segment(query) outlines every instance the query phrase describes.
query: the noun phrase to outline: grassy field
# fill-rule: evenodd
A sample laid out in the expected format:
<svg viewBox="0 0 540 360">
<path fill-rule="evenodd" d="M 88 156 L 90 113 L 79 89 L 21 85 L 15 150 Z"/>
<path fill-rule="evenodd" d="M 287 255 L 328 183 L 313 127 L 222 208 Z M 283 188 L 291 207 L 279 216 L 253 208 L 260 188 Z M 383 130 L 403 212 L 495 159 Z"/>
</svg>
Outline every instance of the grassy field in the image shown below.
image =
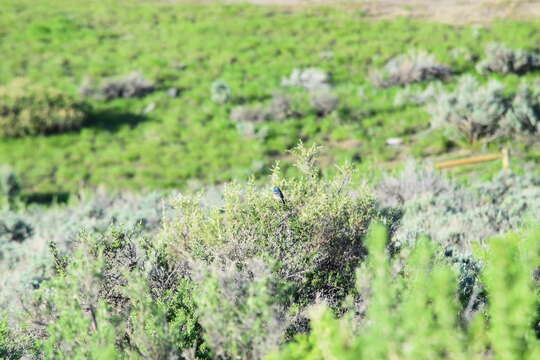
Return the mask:
<svg viewBox="0 0 540 360">
<path fill-rule="evenodd" d="M 141 99 L 91 100 L 92 111 L 86 126 L 80 131 L 56 135 L 6 139 L 0 141 L 0 162 L 13 166 L 20 177 L 27 193 L 56 193 L 76 190 L 81 184 L 135 189 L 184 187 L 188 181 L 218 182 L 268 175 L 270 164 L 283 157 L 287 169 L 287 151 L 300 140 L 327 146 L 326 164 L 348 160 L 367 168 L 393 168 L 408 156 L 427 158 L 450 158 L 453 153 L 482 152 L 501 148 L 497 143 L 470 145 L 452 143 L 441 132 L 429 130 L 429 117 L 422 107 L 411 105 L 394 107 L 394 97 L 400 88 L 377 89 L 366 79 L 370 68 L 382 66 L 389 58 L 412 49 L 424 49 L 434 54 L 440 62 L 451 66 L 458 74 L 474 73 L 474 63 L 452 55 L 455 48 L 464 49 L 474 57 L 482 57 L 485 44 L 495 41 L 532 50 L 540 44 L 539 26 L 530 23 L 500 22 L 486 27 L 454 26 L 405 20 L 372 21 L 360 10 L 346 11 L 318 6 L 297 11 L 247 5 L 211 6 L 139 1 L 69 1 L 57 0 L 37 3 L 26 0 L 4 0 L 0 24 L 0 53 L 4 54 L 0 67 L 0 82 L 4 84 L 17 77 L 27 77 L 34 83 L 75 95 L 86 77 L 97 79 L 122 75 L 138 70 L 158 87 L 157 91 Z M 274 92 L 292 92 L 280 86 L 281 79 L 289 75 L 294 68 L 318 67 L 331 73 L 335 91 L 341 100 L 337 111 L 327 116 L 319 116 L 308 109 L 301 116 L 281 122 L 266 122 L 258 137 L 243 136 L 229 116 L 231 109 L 236 105 L 268 103 Z M 210 87 L 218 79 L 225 81 L 232 89 L 232 101 L 222 106 L 211 101 Z M 517 76 L 492 76 L 514 88 L 519 81 Z M 404 145 L 396 149 L 384 143 L 388 137 L 402 137 Z M 301 91 L 292 91 L 303 107 L 309 108 L 309 102 Z M 482 173 L 490 175 L 499 165 L 490 164 L 482 167 Z M 166 90 L 172 87 L 180 89 L 178 98 L 169 97 Z M 537 147 L 528 150 L 526 160 L 539 156 Z M 156 108 L 150 112 L 143 111 L 150 104 Z M 515 145 L 518 154 L 526 145 Z"/>
</svg>

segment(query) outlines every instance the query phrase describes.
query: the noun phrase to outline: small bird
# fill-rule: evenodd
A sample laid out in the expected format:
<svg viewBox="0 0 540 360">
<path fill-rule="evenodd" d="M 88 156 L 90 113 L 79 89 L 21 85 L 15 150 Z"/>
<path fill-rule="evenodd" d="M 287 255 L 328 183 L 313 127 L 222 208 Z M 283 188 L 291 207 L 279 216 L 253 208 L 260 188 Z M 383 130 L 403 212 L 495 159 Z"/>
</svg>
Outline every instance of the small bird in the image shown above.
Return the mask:
<svg viewBox="0 0 540 360">
<path fill-rule="evenodd" d="M 285 204 L 285 199 L 283 194 L 280 188 L 278 187 L 273 187 L 272 190 L 273 194 L 276 199 L 280 201 L 284 204 Z"/>
</svg>

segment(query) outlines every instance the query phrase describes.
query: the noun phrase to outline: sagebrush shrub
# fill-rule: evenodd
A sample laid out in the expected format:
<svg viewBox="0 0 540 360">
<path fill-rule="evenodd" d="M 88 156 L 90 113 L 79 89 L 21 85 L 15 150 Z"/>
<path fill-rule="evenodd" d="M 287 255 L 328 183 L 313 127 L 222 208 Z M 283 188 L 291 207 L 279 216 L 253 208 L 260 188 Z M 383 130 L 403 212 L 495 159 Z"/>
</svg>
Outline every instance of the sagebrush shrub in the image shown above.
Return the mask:
<svg viewBox="0 0 540 360">
<path fill-rule="evenodd" d="M 452 191 L 454 185 L 435 171 L 436 170 L 428 166 L 421 167 L 412 160 L 408 160 L 400 174 L 396 177 L 385 175 L 376 187 L 377 200 L 384 207 L 394 206 L 393 207 L 401 206 L 407 202 L 429 192 L 437 195 L 443 192 Z"/>
<path fill-rule="evenodd" d="M 507 113 L 501 124 L 501 126 L 506 134 L 511 134 L 515 133 L 522 134 L 538 134 L 540 131 L 540 87 L 530 87 L 523 82 L 519 87 L 514 99 L 512 100 L 511 107 Z"/>
<path fill-rule="evenodd" d="M 320 91 L 322 92 L 331 90 L 330 79 L 330 75 L 326 71 L 316 68 L 308 68 L 306 69 L 294 69 L 289 77 L 290 78 L 283 78 L 281 82 L 282 86 L 295 86 L 304 88 L 309 91 Z"/>
<path fill-rule="evenodd" d="M 486 140 L 517 135 L 529 135 L 538 133 L 540 117 L 540 89 L 537 84 L 529 85 L 523 81 L 515 94 L 505 95 L 503 85 L 495 81 L 491 81 L 483 87 L 471 76 L 464 76 L 460 80 L 456 89 L 448 92 L 439 91 L 437 96 L 426 106 L 431 116 L 431 124 L 433 128 L 445 128 L 449 136 L 457 140 L 464 140 L 471 143 L 481 140 Z"/>
<path fill-rule="evenodd" d="M 52 270 L 46 244 L 52 240 L 60 251 L 72 251 L 78 244 L 81 231 L 91 234 L 105 234 L 111 225 L 119 229 L 149 236 L 157 232 L 160 228 L 162 220 L 171 214 L 171 208 L 167 204 L 167 195 L 159 193 L 137 195 L 129 193 L 113 194 L 101 191 L 85 195 L 78 201 L 71 201 L 66 205 L 59 204 L 46 208 L 32 206 L 9 211 L 0 211 L 0 273 L 5 274 L 0 279 L 0 306 L 4 309 L 15 312 L 19 307 L 19 300 L 11 294 L 25 292 L 28 287 L 39 286 L 40 282 L 50 277 Z"/>
<path fill-rule="evenodd" d="M 178 216 L 165 226 L 164 235 L 171 253 L 178 258 L 192 258 L 192 267 L 206 276 L 198 276 L 201 296 L 195 298 L 200 307 L 198 315 L 206 333 L 205 337 L 215 350 L 233 357 L 257 358 L 291 333 L 305 329 L 301 309 L 319 299 L 324 299 L 335 308 L 340 308 L 340 302 L 354 283 L 354 269 L 365 255 L 363 238 L 371 221 L 376 215 L 371 195 L 362 190 L 354 196 L 349 186 L 350 176 L 347 172 L 340 177 L 328 180 L 318 179 L 317 148 L 307 150 L 300 148 L 298 167 L 304 174 L 300 177 L 287 180 L 281 177 L 279 169 L 274 170 L 273 183 L 281 187 L 285 197 L 285 204 L 274 198 L 271 191 L 251 184 L 243 188 L 233 184 L 225 190 L 223 207 L 210 211 L 202 209 L 197 198 L 181 197 L 177 200 Z M 263 338 L 254 337 L 249 329 L 258 329 Z M 260 305 L 251 307 L 252 302 Z"/>
<path fill-rule="evenodd" d="M 529 52 L 523 49 L 513 50 L 501 44 L 495 43 L 491 43 L 486 47 L 485 54 L 486 58 L 475 66 L 478 72 L 484 74 L 492 72 L 504 74 L 511 74 L 509 73 L 522 74 L 540 68 L 540 56 L 535 53 Z"/>
<path fill-rule="evenodd" d="M 398 92 L 394 98 L 394 106 L 402 106 L 411 104 L 418 105 L 423 105 L 427 103 L 432 101 L 443 91 L 442 84 L 438 82 L 434 84 L 431 84 L 422 91 L 416 91 L 412 88 L 408 86 L 402 90 Z"/>
<path fill-rule="evenodd" d="M 208 358 L 208 350 L 204 347 L 200 328 L 195 317 L 190 288 L 182 282 L 183 271 L 181 264 L 170 263 L 160 248 L 140 238 L 133 238 L 127 233 L 112 230 L 106 234 L 84 236 L 75 254 L 65 259 L 61 268 L 51 280 L 42 282 L 39 289 L 24 299 L 26 309 L 32 309 L 28 319 L 32 325 L 32 336 L 39 345 L 40 351 L 46 358 L 68 359 L 75 358 L 94 358 L 100 353 L 108 354 L 109 358 L 151 359 L 163 359 L 178 358 L 187 353 L 192 353 L 200 358 Z"/>
<path fill-rule="evenodd" d="M 268 114 L 266 110 L 260 107 L 254 106 L 239 106 L 232 109 L 230 117 L 232 121 L 240 123 L 244 122 L 253 123 L 259 123 L 264 121 L 268 119 Z"/>
<path fill-rule="evenodd" d="M 478 183 L 468 188 L 446 179 L 430 168 L 421 168 L 410 163 L 399 177 L 387 177 L 382 180 L 377 189 L 377 198 L 381 206 L 398 209 L 402 212 L 397 229 L 392 241 L 398 246 L 413 244 L 420 236 L 428 236 L 447 249 L 451 248 L 464 255 L 471 255 L 471 244 L 510 230 L 516 230 L 528 222 L 529 218 L 533 219 L 540 215 L 540 180 L 532 174 L 521 175 L 509 174 L 501 174 L 490 181 Z"/>
<path fill-rule="evenodd" d="M 442 92 L 426 107 L 431 117 L 431 124 L 433 128 L 442 128 L 447 130 L 450 136 L 459 139 L 463 139 L 468 142 L 474 142 L 486 137 L 495 136 L 500 124 L 508 109 L 508 100 L 504 93 L 503 85 L 495 81 L 490 81 L 486 86 L 481 86 L 473 76 L 464 76 L 459 81 L 455 91 Z"/>
<path fill-rule="evenodd" d="M 293 108 L 293 103 L 292 99 L 288 96 L 284 94 L 277 93 L 272 96 L 271 102 L 268 105 L 266 109 L 270 118 L 275 121 L 284 121 L 289 117 L 295 115 Z"/>
<path fill-rule="evenodd" d="M 404 85 L 417 82 L 432 80 L 446 80 L 450 78 L 453 72 L 450 67 L 438 63 L 433 55 L 427 53 L 422 51 L 411 51 L 406 54 L 399 55 L 387 62 L 383 69 L 379 70 L 371 69 L 369 76 L 371 81 L 378 87 L 388 87 L 398 85 Z"/>
<path fill-rule="evenodd" d="M 118 98 L 131 98 L 142 97 L 154 91 L 155 91 L 155 85 L 150 82 L 139 72 L 133 72 L 126 75 L 103 80 L 99 85 L 94 84 L 92 80 L 88 79 L 85 80 L 79 89 L 79 93 L 84 96 L 92 96 L 107 100 L 110 100 Z"/>
<path fill-rule="evenodd" d="M 327 91 L 318 91 L 311 94 L 310 98 L 312 106 L 318 114 L 322 115 L 326 115 L 331 113 L 338 107 L 339 103 L 339 97 L 335 94 L 331 92 Z"/>
<path fill-rule="evenodd" d="M 221 80 L 217 80 L 212 83 L 211 88 L 211 99 L 216 103 L 221 104 L 225 104 L 231 100 L 232 92 L 230 86 L 225 82 Z"/>
<path fill-rule="evenodd" d="M 74 130 L 81 128 L 87 116 L 88 106 L 68 95 L 55 90 L 43 88 L 32 84 L 26 79 L 16 79 L 10 83 L 0 87 L 0 137 L 16 137 L 42 134 L 44 135 Z"/>
</svg>

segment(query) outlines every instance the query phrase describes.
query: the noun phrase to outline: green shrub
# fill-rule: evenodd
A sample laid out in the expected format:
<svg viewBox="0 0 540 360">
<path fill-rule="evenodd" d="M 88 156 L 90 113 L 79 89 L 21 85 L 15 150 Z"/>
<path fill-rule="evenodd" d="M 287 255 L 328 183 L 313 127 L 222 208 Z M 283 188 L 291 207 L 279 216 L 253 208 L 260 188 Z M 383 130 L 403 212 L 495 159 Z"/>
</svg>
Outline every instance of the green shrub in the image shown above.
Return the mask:
<svg viewBox="0 0 540 360">
<path fill-rule="evenodd" d="M 362 294 L 366 309 L 359 317 L 353 313 L 338 319 L 323 305 L 311 310 L 311 333 L 298 337 L 281 351 L 268 357 L 270 359 L 447 359 L 533 359 L 539 356 L 540 342 L 533 332 L 538 313 L 537 287 L 532 275 L 540 260 L 538 237 L 540 233 L 538 228 L 520 235 L 513 234 L 503 237 L 491 239 L 477 254 L 484 264 L 482 281 L 487 293 L 488 303 L 480 306 L 473 305 L 474 299 L 465 306 L 461 307 L 456 296 L 457 280 L 453 268 L 437 255 L 437 247 L 427 239 L 417 242 L 414 248 L 397 262 L 385 252 L 385 237 L 381 230 L 376 230 L 368 242 L 370 252 L 367 263 L 359 269 L 358 291 Z"/>
<path fill-rule="evenodd" d="M 195 316 L 191 288 L 188 283 L 182 281 L 181 273 L 176 273 L 179 269 L 170 264 L 159 249 L 140 239 L 132 238 L 129 233 L 112 231 L 100 236 L 82 236 L 80 245 L 73 255 L 68 258 L 55 251 L 57 263 L 62 263 L 53 279 L 41 283 L 39 290 L 26 299 L 28 308 L 32 309 L 28 319 L 33 328 L 33 334 L 42 354 L 47 358 L 70 359 L 126 358 L 135 359 L 167 359 L 192 353 L 202 358 L 207 358 L 209 353 L 203 344 L 200 327 Z"/>
<path fill-rule="evenodd" d="M 272 264 L 273 271 L 279 278 L 293 281 L 295 294 L 299 302 L 311 302 L 318 294 L 338 298 L 348 286 L 355 267 L 364 255 L 363 237 L 375 213 L 373 201 L 369 193 L 362 189 L 353 196 L 349 186 L 350 175 L 347 171 L 340 178 L 325 180 L 318 177 L 319 169 L 316 162 L 319 150 L 315 147 L 308 149 L 300 147 L 296 149 L 298 159 L 296 165 L 303 174 L 300 178 L 283 179 L 278 168 L 274 169 L 272 182 L 283 190 L 286 200 L 285 204 L 275 200 L 270 190 L 264 190 L 251 183 L 244 189 L 234 184 L 225 189 L 223 211 L 216 210 L 209 213 L 199 207 L 197 199 L 180 197 L 176 204 L 179 212 L 177 219 L 167 226 L 167 234 L 175 241 L 170 241 L 172 252 L 180 254 L 191 253 L 196 258 L 208 261 L 232 260 L 240 264 L 252 258 L 261 258 Z M 177 240 L 180 233 L 181 241 Z"/>
<path fill-rule="evenodd" d="M 5 360 L 14 360 L 22 358 L 23 352 L 21 345 L 16 341 L 14 337 L 13 332 L 10 328 L 6 320 L 0 315 L 0 359 Z"/>
<path fill-rule="evenodd" d="M 87 106 L 71 97 L 54 90 L 47 89 L 31 84 L 28 80 L 18 79 L 7 85 L 0 86 L 0 136 L 7 137 L 15 137 L 29 135 L 48 134 L 80 129 L 86 119 Z"/>
<path fill-rule="evenodd" d="M 535 70 L 540 68 L 540 55 L 527 51 L 523 49 L 513 50 L 501 44 L 495 43 L 491 43 L 486 47 L 485 54 L 486 58 L 484 60 L 477 64 L 476 68 L 479 73 L 486 74 L 492 72 L 496 73 L 507 74 L 515 73 L 516 74 L 523 74 L 530 71 Z"/>
<path fill-rule="evenodd" d="M 223 206 L 219 209 L 208 210 L 201 208 L 199 199 L 182 196 L 175 202 L 179 212 L 175 219 L 165 225 L 164 239 L 174 257 L 181 259 L 189 258 L 195 282 L 199 285 L 195 292 L 195 302 L 198 306 L 197 314 L 205 332 L 205 338 L 215 353 L 234 358 L 259 358 L 290 335 L 306 330 L 307 324 L 302 309 L 316 301 L 323 299 L 335 309 L 341 309 L 341 302 L 354 285 L 354 270 L 365 255 L 363 240 L 370 222 L 376 215 L 372 197 L 362 189 L 354 195 L 350 186 L 350 173 L 346 171 L 339 177 L 326 180 L 318 178 L 319 170 L 316 162 L 318 147 L 307 149 L 300 146 L 297 150 L 297 166 L 303 174 L 297 178 L 283 179 L 278 168 L 274 169 L 272 182 L 281 188 L 285 198 L 284 204 L 272 196 L 272 191 L 263 189 L 253 184 L 243 187 L 234 184 L 225 189 Z"/>
<path fill-rule="evenodd" d="M 195 300 L 197 306 L 200 322 L 204 330 L 204 335 L 214 354 L 220 358 L 259 359 L 269 352 L 277 350 L 279 344 L 284 340 L 285 330 L 287 323 L 283 305 L 276 296 L 283 288 L 283 284 L 277 284 L 268 265 L 261 260 L 247 260 L 240 264 L 232 262 L 221 265 L 207 266 L 201 264 L 197 267 L 195 276 L 199 286 Z"/>
<path fill-rule="evenodd" d="M 422 51 L 410 51 L 406 54 L 402 54 L 395 57 L 388 61 L 384 68 L 380 70 L 371 69 L 369 76 L 373 84 L 381 88 L 399 85 L 404 85 L 412 83 L 433 80 L 446 80 L 450 78 L 452 74 L 452 70 L 447 66 L 439 64 L 433 55 L 427 53 Z"/>
</svg>

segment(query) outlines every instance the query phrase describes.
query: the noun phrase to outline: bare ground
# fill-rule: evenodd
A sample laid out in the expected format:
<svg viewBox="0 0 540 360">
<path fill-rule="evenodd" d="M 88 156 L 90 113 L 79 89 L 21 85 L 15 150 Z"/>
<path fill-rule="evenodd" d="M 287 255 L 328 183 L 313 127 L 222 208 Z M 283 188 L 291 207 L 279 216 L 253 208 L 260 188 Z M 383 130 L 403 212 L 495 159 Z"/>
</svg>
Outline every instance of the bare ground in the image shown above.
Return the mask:
<svg viewBox="0 0 540 360">
<path fill-rule="evenodd" d="M 531 1 L 527 0 L 221 0 L 220 2 L 230 3 L 235 2 L 247 2 L 264 5 L 274 5 L 290 7 L 299 7 L 325 5 L 363 9 L 370 17 L 379 18 L 409 17 L 439 22 L 455 24 L 487 23 L 496 20 L 508 19 L 519 20 L 532 20 L 540 18 L 540 0 Z"/>
</svg>

